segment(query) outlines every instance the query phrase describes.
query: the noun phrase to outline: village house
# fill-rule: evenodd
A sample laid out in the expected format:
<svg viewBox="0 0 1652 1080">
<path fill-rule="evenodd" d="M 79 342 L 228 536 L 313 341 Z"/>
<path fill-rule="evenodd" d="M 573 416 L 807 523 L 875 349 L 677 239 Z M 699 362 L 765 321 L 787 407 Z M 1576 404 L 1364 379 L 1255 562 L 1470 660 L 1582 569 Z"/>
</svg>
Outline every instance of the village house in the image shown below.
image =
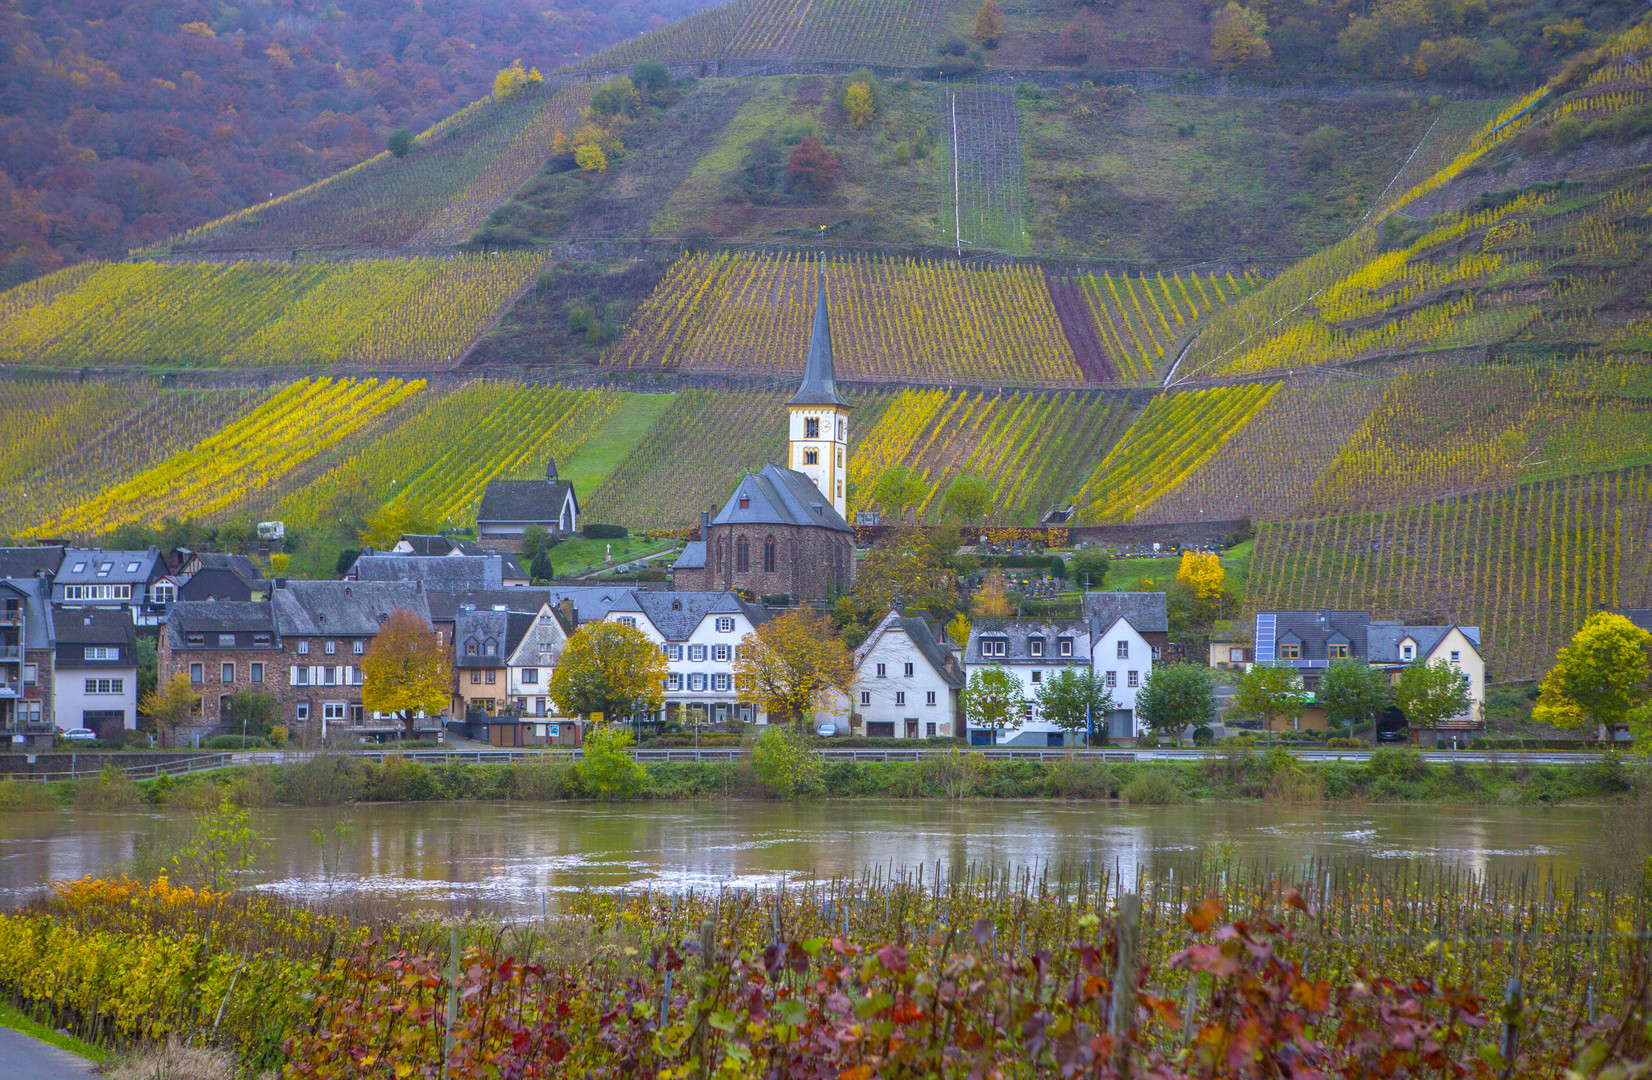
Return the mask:
<svg viewBox="0 0 1652 1080">
<path fill-rule="evenodd" d="M 636 590 L 612 606 L 605 618 L 637 629 L 662 649 L 668 666 L 663 709 L 651 719 L 694 727 L 737 720 L 760 724 L 768 722 L 764 712 L 739 701 L 734 682 L 734 663 L 743 638 L 767 620 L 766 610 L 730 592 L 672 592 Z"/>
<path fill-rule="evenodd" d="M 1409 724 L 1398 708 L 1391 708 L 1378 724 L 1379 733 L 1406 729 L 1414 743 L 1432 746 L 1448 744 L 1484 727 L 1485 668 L 1478 626 L 1408 625 L 1397 620 L 1374 620 L 1367 611 L 1314 610 L 1310 611 L 1265 611 L 1255 614 L 1255 663 L 1285 665 L 1297 671 L 1304 693 L 1315 694 L 1325 670 L 1335 661 L 1355 661 L 1383 669 L 1395 684 L 1406 667 L 1443 660 L 1457 670 L 1466 683 L 1470 704 L 1466 712 L 1425 730 Z M 1270 718 L 1271 727 L 1323 730 L 1327 725 L 1324 709 L 1309 701 L 1298 716 Z"/>
<path fill-rule="evenodd" d="M 550 458 L 544 480 L 492 480 L 486 485 L 477 514 L 478 543 L 483 548 L 496 551 L 520 551 L 523 534 L 529 526 L 539 525 L 554 539 L 561 539 L 579 531 L 579 505 L 572 481 L 559 478 L 555 459 Z"/>
<path fill-rule="evenodd" d="M 49 577 L 0 579 L 0 731 L 14 743 L 22 743 L 31 735 L 49 735 L 55 724 L 53 695 L 54 681 L 54 632 Z"/>
<path fill-rule="evenodd" d="M 137 689 L 136 628 L 125 612 L 93 608 L 60 611 L 54 616 L 55 646 L 53 672 L 55 724 L 62 729 L 81 727 L 92 730 L 100 740 L 118 740 L 122 732 L 137 728 Z"/>
<path fill-rule="evenodd" d="M 573 629 L 563 611 L 572 612 L 572 601 L 565 601 L 562 608 L 549 602 L 543 604 L 522 636 L 520 643 L 507 659 L 508 686 L 518 723 L 514 732 L 500 731 L 498 739 L 489 739 L 496 745 L 527 745 L 578 746 L 581 741 L 581 728 L 577 718 L 562 715 L 549 695 L 549 685 Z M 504 741 L 513 736 L 514 742 Z"/>
<path fill-rule="evenodd" d="M 871 737 L 946 738 L 957 736 L 958 696 L 964 684 L 964 671 L 954 650 L 938 639 L 927 621 L 891 610 L 854 652 L 851 728 Z"/>
<path fill-rule="evenodd" d="M 167 577 L 177 584 L 176 600 L 228 600 L 253 601 L 268 598 L 269 583 L 255 563 L 245 555 L 216 552 L 196 552 L 180 548 L 175 554 L 178 567 Z"/>
<path fill-rule="evenodd" d="M 1019 680 L 1028 709 L 1019 722 L 996 734 L 992 729 L 968 726 L 968 737 L 972 745 L 1047 746 L 1068 746 L 1067 733 L 1042 718 L 1035 699 L 1045 680 L 1064 668 L 1090 670 L 1093 664 L 1089 621 L 1084 619 L 984 618 L 974 620 L 964 655 L 965 675 L 998 666 Z M 1096 728 L 1100 732 L 1103 718 L 1097 718 Z M 1083 742 L 1081 734 L 1073 744 Z M 965 717 L 965 725 L 973 718 Z"/>
<path fill-rule="evenodd" d="M 118 551 L 95 548 L 67 548 L 57 573 L 52 579 L 52 604 L 58 608 L 100 608 L 125 611 L 138 626 L 155 626 L 164 623 L 169 605 L 178 598 L 176 581 L 170 574 L 159 549 L 151 548 L 144 551 Z"/>
<path fill-rule="evenodd" d="M 474 716 L 478 724 L 507 712 L 510 696 L 507 664 L 535 617 L 533 612 L 514 610 L 504 603 L 484 608 L 462 605 L 456 616 L 454 632 L 456 699 L 453 712 L 456 717 L 465 717 L 467 725 Z"/>
</svg>

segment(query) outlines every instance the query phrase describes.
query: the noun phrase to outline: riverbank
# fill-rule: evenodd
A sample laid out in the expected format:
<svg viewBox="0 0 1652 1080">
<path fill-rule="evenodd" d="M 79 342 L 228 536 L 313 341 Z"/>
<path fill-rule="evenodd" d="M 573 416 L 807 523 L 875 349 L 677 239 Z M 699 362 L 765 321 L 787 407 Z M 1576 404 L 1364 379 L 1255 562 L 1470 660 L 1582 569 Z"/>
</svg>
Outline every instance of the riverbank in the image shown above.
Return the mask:
<svg viewBox="0 0 1652 1080">
<path fill-rule="evenodd" d="M 1652 768 L 1616 757 L 1571 764 L 1431 764 L 1413 750 L 1379 750 L 1365 763 L 1299 761 L 1286 752 L 1240 749 L 1189 762 L 1104 763 L 1075 758 L 1044 762 L 995 759 L 966 752 L 914 762 L 824 761 L 802 778 L 793 797 L 836 799 L 1023 799 L 1118 800 L 1137 805 L 1158 805 L 1200 800 L 1264 800 L 1285 803 L 1429 803 L 1475 805 L 1547 805 L 1652 798 Z M 323 806 L 356 803 L 467 800 L 500 801 L 771 799 L 784 794 L 747 761 L 720 763 L 649 763 L 623 784 L 613 785 L 574 762 L 555 760 L 486 764 L 454 762 L 430 765 L 393 757 L 381 763 L 343 755 L 324 755 L 303 763 L 235 767 L 179 778 L 134 782 L 112 768 L 97 779 L 48 783 L 0 780 L 0 810 L 120 809 L 147 805 L 199 809 L 227 800 L 241 806 Z"/>
</svg>

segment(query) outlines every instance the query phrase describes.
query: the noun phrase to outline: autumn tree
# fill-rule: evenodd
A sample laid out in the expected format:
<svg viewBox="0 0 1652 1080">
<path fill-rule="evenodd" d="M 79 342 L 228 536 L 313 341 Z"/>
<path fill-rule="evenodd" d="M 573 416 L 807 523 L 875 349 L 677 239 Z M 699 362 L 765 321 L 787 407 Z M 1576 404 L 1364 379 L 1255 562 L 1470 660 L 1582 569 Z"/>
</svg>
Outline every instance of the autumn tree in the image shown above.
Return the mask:
<svg viewBox="0 0 1652 1080">
<path fill-rule="evenodd" d="M 1643 730 L 1652 716 L 1648 716 L 1649 686 L 1648 648 L 1652 646 L 1652 635 L 1619 614 L 1601 611 L 1584 622 L 1569 644 L 1559 651 L 1554 665 L 1541 682 L 1533 718 L 1565 729 L 1597 724 L 1608 733 L 1627 725 L 1636 728 L 1637 742 L 1652 732 Z"/>
<path fill-rule="evenodd" d="M 496 74 L 493 84 L 493 95 L 495 99 L 502 100 L 524 89 L 541 84 L 543 80 L 537 68 L 525 69 L 521 60 L 517 59 Z"/>
<path fill-rule="evenodd" d="M 186 675 L 180 672 L 163 685 L 158 686 L 141 701 L 141 710 L 155 720 L 158 730 L 167 736 L 166 745 L 175 747 L 178 728 L 188 723 L 199 707 L 200 698 Z"/>
<path fill-rule="evenodd" d="M 361 542 L 378 550 L 387 550 L 395 545 L 403 535 L 428 532 L 429 526 L 408 499 L 397 497 L 370 513 L 363 525 L 360 534 Z"/>
<path fill-rule="evenodd" d="M 574 765 L 575 774 L 586 790 L 605 799 L 614 797 L 631 798 L 641 793 L 646 784 L 646 770 L 628 751 L 633 742 L 632 734 L 624 728 L 605 723 L 597 726 L 587 733 L 583 741 L 581 758 Z"/>
<path fill-rule="evenodd" d="M 834 612 L 847 640 L 856 645 L 872 627 L 893 608 L 926 611 L 938 618 L 947 618 L 957 606 L 957 568 L 953 559 L 959 539 L 955 529 L 941 528 L 931 530 L 905 529 L 891 533 L 875 545 L 857 567 L 854 592 L 840 599 Z"/>
<path fill-rule="evenodd" d="M 811 135 L 802 137 L 791 155 L 787 167 L 787 175 L 791 189 L 807 196 L 816 197 L 826 194 L 837 181 L 837 161 L 823 146 L 817 137 Z"/>
<path fill-rule="evenodd" d="M 771 724 L 787 718 L 799 722 L 813 711 L 830 706 L 838 695 L 848 695 L 853 677 L 852 659 L 828 619 L 805 606 L 769 620 L 744 637 L 735 659 L 735 680 L 740 700 L 768 712 Z"/>
<path fill-rule="evenodd" d="M 1225 573 L 1216 554 L 1212 552 L 1183 551 L 1176 578 L 1177 582 L 1186 585 L 1199 601 L 1210 604 L 1217 602 L 1221 596 L 1225 578 Z"/>
<path fill-rule="evenodd" d="M 1259 13 L 1230 0 L 1214 20 L 1212 39 L 1213 59 L 1230 72 L 1242 67 L 1261 67 L 1271 59 L 1271 51 L 1264 35 L 1268 28 L 1265 18 Z"/>
<path fill-rule="evenodd" d="M 608 165 L 608 158 L 599 144 L 592 142 L 578 145 L 575 150 L 575 161 L 580 169 L 586 171 L 605 171 Z"/>
<path fill-rule="evenodd" d="M 1019 725 L 1026 714 L 1027 704 L 1021 682 L 1002 666 L 996 664 L 973 671 L 960 697 L 960 709 L 971 726 L 992 730 L 994 744 L 1001 730 Z"/>
<path fill-rule="evenodd" d="M 965 523 L 984 520 L 993 503 L 993 493 L 987 481 L 975 473 L 965 472 L 956 477 L 948 490 L 944 500 L 944 507 L 949 514 Z"/>
<path fill-rule="evenodd" d="M 1006 26 L 1006 18 L 1003 10 L 996 0 L 983 0 L 977 14 L 971 38 L 989 48 L 995 47 L 1005 32 Z"/>
<path fill-rule="evenodd" d="M 863 83 L 856 82 L 848 85 L 845 89 L 843 105 L 853 127 L 863 127 L 873 119 L 874 113 L 869 88 Z"/>
<path fill-rule="evenodd" d="M 563 714 L 588 717 L 599 712 L 606 720 L 624 719 L 660 708 L 668 669 L 663 653 L 641 630 L 617 622 L 601 621 L 585 624 L 568 640 L 548 686 L 548 694 Z"/>
<path fill-rule="evenodd" d="M 409 609 L 397 609 L 388 616 L 360 664 L 363 678 L 362 699 L 365 708 L 375 713 L 399 714 L 406 733 L 413 733 L 416 713 L 421 712 L 430 717 L 442 714 L 449 706 L 453 691 L 452 667 L 448 651 L 422 617 Z"/>
<path fill-rule="evenodd" d="M 1467 680 L 1460 670 L 1443 658 L 1424 663 L 1415 663 L 1403 670 L 1393 690 L 1393 702 L 1405 714 L 1408 726 L 1427 728 L 1467 712 L 1471 705 Z"/>
<path fill-rule="evenodd" d="M 987 574 L 981 588 L 976 591 L 971 602 L 971 615 L 979 617 L 1005 617 L 1013 614 L 1013 606 L 1008 598 L 1003 575 L 995 572 Z"/>
<path fill-rule="evenodd" d="M 1107 717 L 1117 706 L 1103 679 L 1093 669 L 1068 667 L 1056 672 L 1041 683 L 1035 695 L 1041 717 L 1063 731 L 1073 734 L 1090 731 L 1098 727 L 1105 736 Z"/>
<path fill-rule="evenodd" d="M 922 503 L 928 489 L 922 474 L 912 467 L 898 463 L 882 474 L 874 484 L 870 493 L 873 502 L 897 520 L 903 520 L 908 510 Z"/>
</svg>

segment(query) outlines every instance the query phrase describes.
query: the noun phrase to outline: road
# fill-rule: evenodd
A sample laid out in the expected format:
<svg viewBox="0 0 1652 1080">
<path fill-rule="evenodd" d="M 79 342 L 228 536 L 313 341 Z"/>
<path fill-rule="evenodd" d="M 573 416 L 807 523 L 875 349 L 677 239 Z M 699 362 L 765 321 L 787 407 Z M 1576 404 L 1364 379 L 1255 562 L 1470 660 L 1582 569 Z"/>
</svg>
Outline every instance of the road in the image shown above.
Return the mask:
<svg viewBox="0 0 1652 1080">
<path fill-rule="evenodd" d="M 10 1080 L 88 1080 L 94 1076 L 92 1063 L 76 1055 L 9 1028 L 0 1028 L 0 1071 Z"/>
</svg>

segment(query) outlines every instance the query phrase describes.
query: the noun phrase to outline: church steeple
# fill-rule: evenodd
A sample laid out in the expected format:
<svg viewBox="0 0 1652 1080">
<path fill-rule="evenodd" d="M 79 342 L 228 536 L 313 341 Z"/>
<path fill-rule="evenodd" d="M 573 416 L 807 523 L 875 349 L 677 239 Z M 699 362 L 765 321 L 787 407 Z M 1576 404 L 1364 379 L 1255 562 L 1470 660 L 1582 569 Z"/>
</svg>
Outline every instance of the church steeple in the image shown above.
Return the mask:
<svg viewBox="0 0 1652 1080">
<path fill-rule="evenodd" d="M 822 261 L 816 309 L 803 378 L 797 391 L 787 403 L 789 415 L 789 434 L 788 463 L 790 468 L 807 476 L 840 515 L 846 517 L 847 423 L 851 406 L 840 394 L 836 386 L 824 265 Z"/>
</svg>

